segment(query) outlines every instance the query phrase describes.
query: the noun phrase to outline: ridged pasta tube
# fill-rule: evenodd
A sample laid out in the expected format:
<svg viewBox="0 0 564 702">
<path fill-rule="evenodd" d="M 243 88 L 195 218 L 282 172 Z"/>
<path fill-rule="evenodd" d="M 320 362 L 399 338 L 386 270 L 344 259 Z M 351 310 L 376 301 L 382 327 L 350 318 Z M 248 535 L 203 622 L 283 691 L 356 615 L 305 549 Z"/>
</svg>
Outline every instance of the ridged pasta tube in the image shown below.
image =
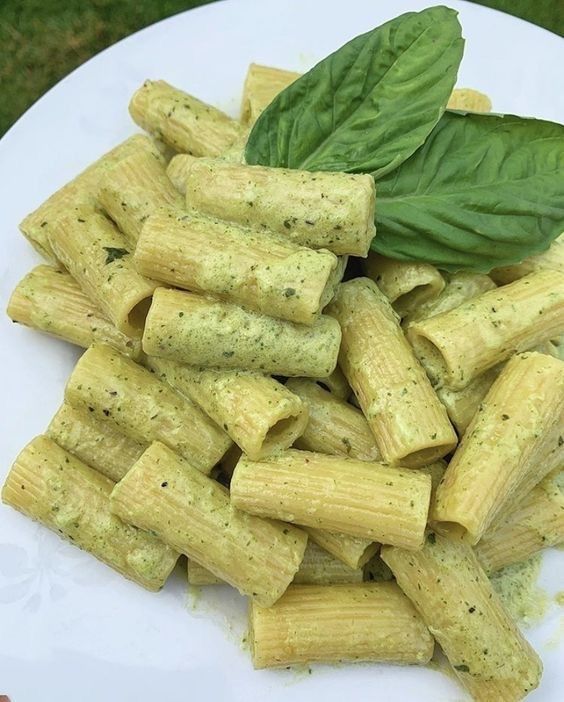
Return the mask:
<svg viewBox="0 0 564 702">
<path fill-rule="evenodd" d="M 162 288 L 157 288 L 146 322 L 142 348 L 149 355 L 166 358 L 189 364 L 212 367 L 245 369 L 270 374 L 321 378 L 330 375 L 336 365 L 341 337 L 339 323 L 324 314 L 311 326 L 301 325 L 248 311 L 236 305 L 218 301 L 195 294 Z"/>
<path fill-rule="evenodd" d="M 545 548 L 564 542 L 564 473 L 562 468 L 558 468 L 541 481 L 525 498 L 512 508 L 505 518 L 495 522 L 476 546 L 476 553 L 486 572 L 494 572 L 506 566 L 523 561 Z"/>
<path fill-rule="evenodd" d="M 309 412 L 309 420 L 304 430 L 295 443 L 296 448 L 333 455 L 349 456 L 360 460 L 371 461 L 381 460 L 381 455 L 366 419 L 358 409 L 334 396 L 313 380 L 293 378 L 287 382 L 286 387 L 305 402 Z"/>
<path fill-rule="evenodd" d="M 148 357 L 147 364 L 175 390 L 188 397 L 228 434 L 235 443 L 251 458 L 255 460 L 290 447 L 303 432 L 308 422 L 308 407 L 299 397 L 273 378 L 249 371 L 208 369 L 183 365 L 170 360 Z"/>
<path fill-rule="evenodd" d="M 18 456 L 8 475 L 2 491 L 2 501 L 45 526 L 102 561 L 129 579 L 150 590 L 160 589 L 173 569 L 179 554 L 150 534 L 124 523 L 110 512 L 110 494 L 115 483 L 79 460 L 45 436 L 39 436 L 29 443 Z"/>
<path fill-rule="evenodd" d="M 394 582 L 335 585 L 292 585 L 274 606 L 267 609 L 252 602 L 250 610 L 251 651 L 255 668 L 277 667 L 315 662 L 360 661 L 382 661 L 398 663 L 428 663 L 434 650 L 433 638 L 409 601 Z"/>
<path fill-rule="evenodd" d="M 184 209 L 184 201 L 168 178 L 162 159 L 155 158 L 152 154 L 144 152 L 136 152 L 124 158 L 107 170 L 101 179 L 98 200 L 105 211 L 118 226 L 130 244 L 134 249 L 143 225 L 147 218 L 162 208 Z"/>
<path fill-rule="evenodd" d="M 52 335 L 76 345 L 86 348 L 94 344 L 107 344 L 135 360 L 141 356 L 141 340 L 137 337 L 131 337 L 118 330 L 109 320 L 104 317 L 97 306 L 84 294 L 79 286 L 69 274 L 51 266 L 39 265 L 33 269 L 19 282 L 11 295 L 7 310 L 8 315 L 13 321 Z"/>
<path fill-rule="evenodd" d="M 260 234 L 216 220 L 168 212 L 154 214 L 144 225 L 135 253 L 135 262 L 141 274 L 193 292 L 208 293 L 270 316 L 311 325 L 332 296 L 334 289 L 333 272 L 337 269 L 338 259 L 329 251 L 316 251 L 298 246 L 269 233 Z"/>
<path fill-rule="evenodd" d="M 115 482 L 120 480 L 143 453 L 147 445 L 134 440 L 122 433 L 109 422 L 96 419 L 90 411 L 78 409 L 64 402 L 52 419 L 46 431 L 46 435 L 64 449 Z"/>
<path fill-rule="evenodd" d="M 359 278 L 342 284 L 327 311 L 340 323 L 343 337 L 339 357 L 339 364 L 353 389 L 385 461 L 412 466 L 421 466 L 445 455 L 456 445 L 457 437 L 449 421 L 445 410 L 432 388 L 426 375 L 405 338 L 396 315 L 387 299 L 374 282 L 366 278 Z"/>
<path fill-rule="evenodd" d="M 562 443 L 564 404 L 564 362 L 543 354 L 530 353 L 515 356 L 508 362 L 488 393 L 465 433 L 461 443 L 454 455 L 438 488 L 436 498 L 430 516 L 436 528 L 458 534 L 473 544 L 477 543 L 504 507 L 523 498 L 554 466 L 546 457 L 547 452 Z"/>
<path fill-rule="evenodd" d="M 345 564 L 354 569 L 362 568 L 373 556 L 378 550 L 381 545 L 368 538 L 363 538 L 354 536 L 340 532 L 332 532 L 312 527 L 306 526 L 302 527 L 308 534 L 311 540 L 317 544 L 326 551 Z"/>
<path fill-rule="evenodd" d="M 53 261 L 57 260 L 48 239 L 48 235 L 57 219 L 77 207 L 84 206 L 95 207 L 99 186 L 99 181 L 106 170 L 121 159 L 133 153 L 140 152 L 150 154 L 156 159 L 164 161 L 154 140 L 144 135 L 136 134 L 114 148 L 89 166 L 76 177 L 57 191 L 21 222 L 20 229 L 24 235 L 38 252 L 46 258 Z"/>
<path fill-rule="evenodd" d="M 253 125 L 263 111 L 281 91 L 297 79 L 302 74 L 294 72 L 253 63 L 250 63 L 244 84 L 241 111 L 241 123 L 249 125 Z"/>
<path fill-rule="evenodd" d="M 555 239 L 547 250 L 539 254 L 527 258 L 521 263 L 511 266 L 493 269 L 490 275 L 499 285 L 505 285 L 536 271 L 541 270 L 554 270 L 564 274 L 564 233 Z"/>
<path fill-rule="evenodd" d="M 391 569 L 399 586 L 412 602 L 430 631 L 442 648 L 461 683 L 477 702 L 516 702 L 538 686 L 542 672 L 542 663 L 504 608 L 470 546 L 458 541 L 451 541 L 431 531 L 422 550 L 414 552 L 394 547 L 382 547 L 381 557 Z"/>
<path fill-rule="evenodd" d="M 112 510 L 124 521 L 153 532 L 180 552 L 197 561 L 215 575 L 264 606 L 271 606 L 284 592 L 296 573 L 305 551 L 307 535 L 294 527 L 251 516 L 236 509 L 230 501 L 228 491 L 218 483 L 200 472 L 161 443 L 153 443 L 114 489 L 111 499 Z"/>
<path fill-rule="evenodd" d="M 447 104 L 448 110 L 460 110 L 464 111 L 486 113 L 491 111 L 492 105 L 490 98 L 485 94 L 470 88 L 463 88 L 459 89 L 454 89 Z"/>
<path fill-rule="evenodd" d="M 380 255 L 374 252 L 370 252 L 364 266 L 366 276 L 376 282 L 379 288 L 389 300 L 397 314 L 403 319 L 423 304 L 438 297 L 445 287 L 445 280 L 437 268 L 426 263 L 394 260 Z"/>
<path fill-rule="evenodd" d="M 564 328 L 564 275 L 555 271 L 546 270 L 533 273 L 510 284 L 484 293 L 448 312 L 410 325 L 408 331 L 409 338 L 432 380 L 437 384 L 443 384 L 454 389 L 462 389 L 480 374 L 510 357 L 513 353 L 527 350 L 561 333 Z"/>
<path fill-rule="evenodd" d="M 180 396 L 148 370 L 134 363 L 107 346 L 99 346 L 88 349 L 79 360 L 68 381 L 65 391 L 65 400 L 74 407 L 90 413 L 94 418 L 108 422 L 132 439 L 140 443 L 149 443 L 157 440 L 162 441 L 189 460 L 197 469 L 208 473 L 219 461 L 231 443 L 226 433 L 221 429 L 187 398 Z"/>
<path fill-rule="evenodd" d="M 139 274 L 134 265 L 125 237 L 109 219 L 91 209 L 79 208 L 59 218 L 49 231 L 49 242 L 57 257 L 80 286 L 84 293 L 93 301 L 121 332 L 131 336 L 140 336 L 153 291 L 157 284 Z"/>
<path fill-rule="evenodd" d="M 190 210 L 262 232 L 268 229 L 297 244 L 317 249 L 327 249 L 338 255 L 352 255 L 366 257 L 370 244 L 376 233 L 374 222 L 375 194 L 374 180 L 371 176 L 329 172 L 313 172 L 234 163 L 218 160 L 192 158 L 186 177 L 186 205 Z"/>
<path fill-rule="evenodd" d="M 231 500 L 235 506 L 250 513 L 334 532 L 341 532 L 383 543 L 391 543 L 414 549 L 421 548 L 427 518 L 431 489 L 431 478 L 422 472 L 398 469 L 382 464 L 291 449 L 258 462 L 253 462 L 242 456 L 236 467 L 231 480 Z"/>
<path fill-rule="evenodd" d="M 161 80 L 155 81 L 147 80 L 134 94 L 129 105 L 130 115 L 138 125 L 176 150 L 198 156 L 217 156 L 230 147 L 240 134 L 241 125 L 213 106 L 209 105 Z"/>
</svg>

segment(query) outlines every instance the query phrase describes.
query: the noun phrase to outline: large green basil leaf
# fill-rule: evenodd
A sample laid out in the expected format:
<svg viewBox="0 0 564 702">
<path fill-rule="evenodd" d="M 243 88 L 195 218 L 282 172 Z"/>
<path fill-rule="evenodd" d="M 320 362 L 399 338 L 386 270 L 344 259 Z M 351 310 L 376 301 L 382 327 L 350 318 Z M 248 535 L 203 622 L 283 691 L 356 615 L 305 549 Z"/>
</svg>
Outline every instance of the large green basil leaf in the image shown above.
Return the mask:
<svg viewBox="0 0 564 702">
<path fill-rule="evenodd" d="M 323 60 L 279 94 L 258 119 L 249 136 L 245 156 L 247 163 L 310 170 L 357 172 L 369 172 L 379 177 L 396 168 L 422 144 L 442 115 L 454 85 L 464 46 L 456 11 L 438 5 L 417 13 L 406 13 L 367 33 L 357 37 Z"/>
<path fill-rule="evenodd" d="M 421 148 L 396 170 L 378 181 L 376 209 L 377 234 L 372 243 L 373 249 L 387 256 L 399 259 L 425 261 L 451 271 L 464 269 L 486 272 L 494 267 L 515 263 L 530 255 L 544 250 L 564 229 L 564 125 L 507 115 L 482 115 L 447 111 Z"/>
</svg>

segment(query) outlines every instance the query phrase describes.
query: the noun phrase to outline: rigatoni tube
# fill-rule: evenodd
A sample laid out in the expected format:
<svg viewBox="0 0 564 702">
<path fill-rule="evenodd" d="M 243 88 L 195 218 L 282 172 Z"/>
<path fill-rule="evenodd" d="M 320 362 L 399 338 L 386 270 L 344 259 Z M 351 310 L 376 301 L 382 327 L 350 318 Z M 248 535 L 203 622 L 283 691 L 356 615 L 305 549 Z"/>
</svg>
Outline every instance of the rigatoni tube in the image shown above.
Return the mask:
<svg viewBox="0 0 564 702">
<path fill-rule="evenodd" d="M 112 423 L 96 419 L 90 411 L 76 408 L 64 402 L 51 421 L 46 431 L 46 435 L 64 449 L 115 482 L 119 481 L 145 450 L 146 444 L 134 440 L 119 431 Z"/>
<path fill-rule="evenodd" d="M 146 322 L 143 340 L 143 349 L 149 355 L 166 358 L 203 367 L 236 368 L 288 376 L 321 377 L 327 376 L 335 369 L 341 338 L 339 323 L 323 314 L 312 326 L 300 325 L 248 311 L 236 305 L 181 291 L 159 288 L 155 292 Z"/>
<path fill-rule="evenodd" d="M 134 121 L 144 129 L 178 151 L 186 152 L 195 156 L 217 156 L 230 147 L 240 134 L 241 125 L 216 108 L 207 104 L 161 80 L 155 81 L 147 80 L 134 94 L 129 105 L 129 111 Z"/>
<path fill-rule="evenodd" d="M 141 354 L 141 340 L 137 337 L 131 337 L 118 330 L 109 320 L 102 316 L 100 310 L 82 291 L 80 287 L 68 273 L 47 265 L 40 265 L 31 270 L 18 284 L 12 294 L 8 304 L 7 313 L 12 320 L 85 348 L 97 343 L 107 344 L 134 359 L 138 359 Z"/>
<path fill-rule="evenodd" d="M 354 536 L 340 532 L 331 532 L 316 528 L 304 526 L 303 528 L 308 534 L 311 540 L 317 544 L 326 551 L 345 564 L 354 569 L 362 568 L 374 555 L 378 550 L 381 545 L 368 538 L 363 538 Z"/>
<path fill-rule="evenodd" d="M 111 219 L 115 222 L 126 237 L 130 245 L 134 248 L 143 225 L 147 218 L 161 208 L 176 208 L 182 210 L 185 203 L 168 178 L 162 160 L 146 152 L 136 152 L 122 159 L 108 170 L 101 179 L 98 200 Z"/>
<path fill-rule="evenodd" d="M 161 443 L 153 443 L 112 492 L 112 510 L 126 522 L 154 532 L 177 550 L 200 563 L 214 574 L 264 606 L 270 606 L 282 595 L 297 571 L 306 547 L 307 535 L 294 527 L 251 516 L 236 509 L 230 501 L 228 491 L 218 483 L 201 473 Z"/>
<path fill-rule="evenodd" d="M 452 541 L 430 532 L 422 550 L 414 552 L 394 547 L 383 547 L 380 555 L 395 575 L 398 585 L 412 602 L 433 635 L 442 648 L 460 681 L 477 702 L 515 702 L 539 685 L 542 669 L 541 661 L 519 631 L 516 624 L 504 608 L 470 546 L 458 541 Z"/>
<path fill-rule="evenodd" d="M 486 113 L 491 111 L 492 105 L 490 98 L 485 94 L 470 88 L 454 89 L 447 103 L 447 108 L 451 110 L 460 110 L 464 111 Z"/>
<path fill-rule="evenodd" d="M 65 398 L 68 403 L 77 408 L 90 413 L 94 418 L 108 422 L 135 441 L 142 443 L 160 440 L 182 455 L 186 456 L 196 468 L 208 473 L 221 458 L 231 443 L 226 433 L 221 429 L 187 398 L 180 396 L 148 370 L 134 363 L 107 346 L 98 346 L 88 349 L 79 360 L 68 381 L 65 391 Z"/>
<path fill-rule="evenodd" d="M 491 276 L 498 284 L 503 285 L 510 283 L 531 273 L 540 270 L 554 270 L 564 274 L 564 233 L 553 241 L 551 245 L 546 251 L 526 259 L 521 263 L 502 268 L 498 268 L 491 271 Z"/>
<path fill-rule="evenodd" d="M 359 583 L 346 585 L 292 585 L 274 606 L 267 609 L 252 602 L 250 610 L 251 651 L 255 668 L 277 667 L 315 662 L 360 661 L 381 661 L 399 663 L 428 663 L 434 650 L 433 638 L 411 603 L 395 583 Z"/>
<path fill-rule="evenodd" d="M 49 231 L 49 242 L 57 257 L 83 290 L 122 333 L 141 336 L 145 317 L 156 284 L 138 273 L 133 263 L 126 239 L 109 219 L 92 209 L 80 208 L 60 217 Z"/>
<path fill-rule="evenodd" d="M 345 533 L 383 543 L 395 544 L 414 549 L 422 547 L 431 490 L 431 478 L 421 472 L 398 469 L 382 464 L 291 449 L 258 462 L 249 461 L 244 455 L 239 461 L 231 479 L 231 499 L 235 506 L 250 513 L 325 530 Z"/>
<path fill-rule="evenodd" d="M 196 404 L 231 437 L 234 442 L 252 459 L 257 459 L 290 447 L 303 432 L 308 421 L 308 407 L 299 397 L 273 378 L 251 371 L 207 369 L 184 365 L 170 360 L 148 357 L 147 363 L 154 371 L 177 391 L 187 396 Z"/>
<path fill-rule="evenodd" d="M 387 299 L 374 282 L 366 278 L 358 278 L 341 285 L 334 300 L 326 311 L 340 323 L 343 337 L 339 357 L 339 363 L 357 398 L 385 461 L 412 466 L 421 466 L 445 455 L 456 445 L 457 439 L 444 408 L 435 393 L 423 369 L 417 360 L 400 327 L 398 318 Z"/>
<path fill-rule="evenodd" d="M 151 216 L 144 226 L 136 247 L 135 262 L 140 272 L 152 278 L 194 292 L 208 293 L 274 317 L 312 325 L 322 308 L 328 301 L 326 291 L 332 275 L 338 264 L 338 259 L 329 251 L 316 251 L 295 245 L 267 232 L 260 234 L 216 220 L 164 211 Z"/>
<path fill-rule="evenodd" d="M 550 460 L 545 460 L 546 453 L 561 441 L 564 406 L 564 362 L 543 354 L 531 353 L 514 356 L 507 364 L 492 386 L 470 424 L 441 481 L 430 516 L 437 528 L 458 533 L 473 544 L 477 543 L 504 506 L 523 498 L 553 467 Z"/>
<path fill-rule="evenodd" d="M 564 328 L 564 274 L 547 270 L 533 273 L 513 283 L 484 293 L 448 312 L 410 325 L 408 332 L 408 337 L 430 376 L 436 384 L 444 384 L 454 389 L 461 389 L 486 370 L 509 358 L 513 353 L 527 350 L 561 333 Z"/>
<path fill-rule="evenodd" d="M 253 125 L 263 111 L 281 91 L 301 76 L 299 73 L 253 63 L 250 63 L 244 84 L 241 111 L 241 123 L 249 125 Z"/>
<path fill-rule="evenodd" d="M 2 490 L 2 501 L 54 531 L 77 546 L 87 551 L 123 575 L 150 590 L 160 590 L 175 564 L 179 555 L 152 535 L 124 523 L 110 512 L 110 496 L 114 482 L 79 460 L 45 436 L 39 436 L 27 445 L 18 456 L 9 473 Z"/>
<path fill-rule="evenodd" d="M 20 225 L 21 231 L 39 253 L 48 259 L 55 261 L 57 258 L 52 249 L 47 236 L 53 227 L 54 221 L 74 208 L 81 206 L 95 206 L 100 180 L 106 170 L 121 159 L 133 153 L 140 152 L 151 154 L 153 158 L 163 159 L 154 141 L 148 136 L 138 134 L 129 138 L 98 159 L 75 178 L 56 192 L 23 220 Z"/>
<path fill-rule="evenodd" d="M 445 287 L 445 281 L 438 269 L 427 263 L 394 260 L 371 252 L 364 264 L 364 268 L 366 276 L 376 282 L 379 288 L 392 304 L 394 309 L 401 318 L 405 317 L 427 301 L 436 299 Z"/>
<path fill-rule="evenodd" d="M 313 380 L 293 378 L 287 382 L 286 387 L 305 402 L 309 413 L 309 420 L 304 430 L 296 441 L 295 446 L 300 449 L 333 455 L 340 455 L 367 461 L 381 461 L 381 455 L 366 419 L 358 409 L 336 397 Z"/>
<path fill-rule="evenodd" d="M 340 173 L 302 171 L 291 169 L 251 166 L 217 160 L 193 158 L 186 178 L 186 204 L 189 209 L 263 232 L 266 228 L 298 244 L 310 247 L 327 249 L 339 255 L 366 256 L 376 232 L 374 224 L 375 192 L 374 180 L 371 176 Z"/>
<path fill-rule="evenodd" d="M 564 542 L 564 470 L 559 468 L 544 479 L 502 519 L 494 523 L 476 546 L 476 553 L 486 572 L 493 572 L 508 565 L 523 561 L 543 549 Z"/>
</svg>

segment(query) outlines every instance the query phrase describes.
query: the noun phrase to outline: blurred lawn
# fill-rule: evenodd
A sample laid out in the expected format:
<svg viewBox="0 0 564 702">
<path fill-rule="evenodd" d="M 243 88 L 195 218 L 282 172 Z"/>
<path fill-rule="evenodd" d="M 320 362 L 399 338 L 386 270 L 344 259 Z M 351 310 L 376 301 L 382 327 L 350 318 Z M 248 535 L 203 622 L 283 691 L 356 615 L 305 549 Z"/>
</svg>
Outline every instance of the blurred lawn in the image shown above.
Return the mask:
<svg viewBox="0 0 564 702">
<path fill-rule="evenodd" d="M 0 134 L 1 136 L 24 111 L 55 83 L 93 55 L 122 38 L 165 17 L 213 1 L 209 0 L 0 0 L 0 82 L 2 98 L 0 102 Z M 503 10 L 545 27 L 564 36 L 564 0 L 479 0 L 479 4 Z"/>
</svg>

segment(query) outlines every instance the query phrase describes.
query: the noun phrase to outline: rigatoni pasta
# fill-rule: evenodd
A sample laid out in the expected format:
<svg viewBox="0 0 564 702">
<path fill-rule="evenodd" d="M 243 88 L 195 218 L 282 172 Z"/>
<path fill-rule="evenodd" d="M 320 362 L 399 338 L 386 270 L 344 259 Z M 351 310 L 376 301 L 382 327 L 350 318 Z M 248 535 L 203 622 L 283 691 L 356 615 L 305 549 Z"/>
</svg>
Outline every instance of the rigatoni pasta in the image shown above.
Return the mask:
<svg viewBox="0 0 564 702">
<path fill-rule="evenodd" d="M 265 608 L 255 603 L 251 604 L 250 619 L 251 651 L 255 668 L 278 667 L 317 661 L 326 662 L 349 661 L 383 661 L 399 663 L 425 663 L 430 660 L 434 647 L 433 638 L 409 601 L 395 583 L 360 583 L 351 585 L 292 585 L 273 607 Z"/>
<path fill-rule="evenodd" d="M 148 357 L 147 363 L 153 370 L 176 390 L 187 396 L 195 403 L 232 438 L 235 443 L 252 459 L 257 459 L 290 447 L 304 431 L 308 421 L 308 407 L 299 397 L 273 378 L 252 371 L 205 369 L 183 365 L 170 360 Z"/>
<path fill-rule="evenodd" d="M 38 436 L 24 448 L 13 465 L 2 490 L 2 501 L 42 524 L 91 554 L 123 575 L 151 591 L 161 589 L 177 560 L 179 554 L 158 540 L 155 536 L 123 523 L 110 512 L 110 494 L 114 485 L 111 480 L 79 460 L 45 436 Z"/>
<path fill-rule="evenodd" d="M 298 244 L 318 249 L 327 249 L 339 255 L 366 256 L 371 242 L 376 232 L 374 223 L 375 191 L 374 179 L 370 176 L 330 172 L 314 172 L 230 163 L 218 160 L 193 158 L 191 164 L 184 162 L 186 175 L 186 205 L 191 210 L 263 232 L 266 228 Z"/>
<path fill-rule="evenodd" d="M 263 111 L 281 91 L 301 76 L 299 73 L 257 64 L 252 62 L 248 69 L 243 90 L 241 113 L 241 123 L 249 125 L 253 125 Z"/>
<path fill-rule="evenodd" d="M 366 276 L 376 282 L 379 288 L 392 304 L 393 308 L 401 318 L 406 317 L 424 303 L 437 298 L 445 287 L 445 281 L 439 270 L 430 264 L 415 262 L 394 260 L 371 252 L 363 265 Z"/>
<path fill-rule="evenodd" d="M 240 512 L 230 501 L 227 489 L 203 474 L 164 445 L 158 442 L 152 444 L 114 489 L 111 496 L 112 510 L 126 522 L 153 532 L 180 552 L 197 561 L 216 575 L 264 606 L 271 606 L 284 592 L 296 573 L 305 551 L 308 535 L 294 527 L 265 520 Z"/>
<path fill-rule="evenodd" d="M 256 311 L 275 317 L 312 325 L 334 290 L 326 290 L 338 263 L 337 257 L 327 251 L 316 251 L 298 246 L 268 233 L 259 234 L 216 220 L 169 212 L 155 214 L 145 223 L 135 251 L 135 262 L 140 272 L 149 277 L 193 292 L 208 293 L 225 300 L 238 303 Z"/>
<path fill-rule="evenodd" d="M 334 455 L 348 456 L 362 460 L 371 461 L 381 460 L 381 455 L 366 419 L 358 409 L 336 397 L 313 380 L 293 378 L 287 382 L 286 387 L 306 403 L 309 415 L 309 420 L 303 431 L 296 441 L 295 446 L 301 449 Z"/>
<path fill-rule="evenodd" d="M 564 362 L 543 354 L 529 353 L 512 357 L 492 386 L 474 417 L 450 463 L 439 487 L 430 517 L 437 528 L 459 535 L 473 544 L 477 543 L 499 513 L 508 503 L 522 499 L 554 466 L 546 457 L 547 453 L 561 444 L 564 410 Z"/>
<path fill-rule="evenodd" d="M 146 152 L 136 152 L 119 161 L 107 170 L 100 182 L 98 201 L 108 215 L 118 226 L 127 239 L 130 246 L 135 247 L 144 223 L 150 215 L 162 208 L 184 209 L 184 201 L 168 178 L 164 165 L 161 160 Z"/>
<path fill-rule="evenodd" d="M 155 292 L 145 326 L 142 349 L 149 355 L 171 359 L 184 363 L 209 367 L 246 369 L 272 374 L 321 378 L 330 375 L 336 366 L 341 336 L 339 323 L 324 314 L 312 325 L 300 325 L 248 311 L 238 306 L 187 292 L 158 288 Z"/>
<path fill-rule="evenodd" d="M 524 561 L 542 549 L 564 542 L 564 469 L 560 467 L 548 475 L 501 519 L 496 521 L 484 535 L 476 547 L 476 553 L 486 572 L 493 572 L 508 565 Z"/>
<path fill-rule="evenodd" d="M 307 532 L 311 541 L 313 541 L 326 551 L 345 564 L 354 569 L 362 568 L 374 555 L 378 550 L 380 545 L 369 538 L 365 538 L 354 536 L 340 532 L 332 532 L 313 527 L 302 526 L 303 530 Z"/>
<path fill-rule="evenodd" d="M 155 141 L 147 136 L 136 134 L 115 147 L 92 164 L 76 177 L 56 192 L 20 223 L 20 230 L 36 250 L 47 259 L 57 260 L 49 242 L 48 235 L 52 228 L 55 221 L 73 209 L 82 206 L 94 207 L 96 203 L 100 180 L 105 170 L 128 155 L 139 152 L 150 154 L 154 159 L 164 160 Z"/>
<path fill-rule="evenodd" d="M 519 631 L 516 625 L 504 608 L 470 546 L 458 541 L 451 541 L 430 531 L 422 550 L 414 552 L 394 547 L 383 547 L 381 557 L 391 569 L 399 586 L 412 602 L 430 631 L 441 646 L 457 676 L 476 702 L 512 702 L 522 699 L 526 693 L 538 686 L 542 671 L 541 661 Z"/>
<path fill-rule="evenodd" d="M 231 443 L 228 435 L 189 400 L 175 392 L 148 370 L 134 363 L 107 346 L 95 346 L 85 352 L 78 362 L 66 385 L 65 398 L 67 402 L 78 409 L 88 412 L 96 419 L 108 422 L 135 441 L 143 443 L 160 440 L 182 455 L 186 456 L 195 467 L 207 474 L 217 464 Z"/>
<path fill-rule="evenodd" d="M 80 286 L 85 294 L 93 300 L 120 331 L 131 336 L 141 336 L 145 318 L 156 283 L 140 275 L 134 265 L 126 239 L 110 220 L 92 209 L 82 207 L 63 215 L 53 223 L 48 235 L 50 244 L 57 257 Z"/>
<path fill-rule="evenodd" d="M 342 284 L 334 300 L 327 310 L 341 325 L 343 339 L 339 355 L 339 364 L 353 389 L 385 461 L 412 466 L 420 466 L 442 457 L 456 445 L 457 439 L 444 408 L 435 394 L 423 369 L 415 357 L 400 328 L 398 319 L 387 299 L 372 280 L 360 278 Z"/>
<path fill-rule="evenodd" d="M 239 460 L 231 480 L 231 500 L 235 506 L 250 513 L 329 531 L 341 532 L 383 543 L 401 544 L 407 548 L 417 549 L 422 546 L 430 499 L 431 478 L 421 472 L 393 468 L 376 462 L 365 462 L 347 458 L 291 449 L 258 462 L 252 462 L 244 456 Z"/>
<path fill-rule="evenodd" d="M 129 111 L 133 119 L 138 125 L 176 150 L 198 156 L 217 156 L 230 147 L 240 134 L 241 125 L 216 108 L 209 105 L 161 80 L 156 81 L 146 80 L 133 96 L 129 105 Z"/>
<path fill-rule="evenodd" d="M 490 275 L 499 285 L 504 285 L 510 283 L 531 273 L 540 270 L 554 270 L 564 274 L 564 233 L 555 239 L 547 250 L 539 254 L 530 257 L 518 264 L 511 266 L 493 269 Z"/>
<path fill-rule="evenodd" d="M 84 348 L 94 344 L 107 344 L 136 360 L 141 356 L 141 340 L 136 336 L 129 336 L 120 331 L 107 319 L 103 316 L 99 309 L 82 291 L 80 287 L 68 273 L 47 265 L 38 265 L 18 283 L 9 300 L 7 314 L 13 321 L 47 333 Z"/>
<path fill-rule="evenodd" d="M 135 440 L 120 432 L 112 423 L 96 419 L 89 410 L 78 409 L 64 402 L 52 419 L 45 433 L 51 439 L 64 449 L 75 456 L 80 460 L 115 482 L 120 480 L 138 459 L 146 448 L 147 444 Z"/>
<path fill-rule="evenodd" d="M 559 334 L 564 327 L 564 275 L 555 271 L 546 270 L 533 273 L 509 285 L 486 292 L 450 311 L 409 325 L 408 336 L 425 368 L 435 383 L 442 383 L 454 389 L 461 389 L 485 371 L 510 357 L 513 353 L 527 350 Z"/>
</svg>

